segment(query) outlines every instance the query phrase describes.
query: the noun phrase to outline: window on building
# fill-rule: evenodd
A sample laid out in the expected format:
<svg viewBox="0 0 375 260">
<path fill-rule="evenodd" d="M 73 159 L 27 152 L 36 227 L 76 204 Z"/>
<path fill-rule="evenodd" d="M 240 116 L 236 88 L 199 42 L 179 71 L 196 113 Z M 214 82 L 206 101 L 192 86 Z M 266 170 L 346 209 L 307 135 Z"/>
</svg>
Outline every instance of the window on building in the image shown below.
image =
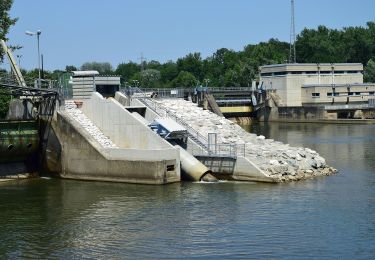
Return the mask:
<svg viewBox="0 0 375 260">
<path fill-rule="evenodd" d="M 277 76 L 282 76 L 287 74 L 287 72 L 283 71 L 281 72 L 275 72 L 274 75 Z"/>
<path fill-rule="evenodd" d="M 355 96 L 360 96 L 361 94 L 361 92 L 355 92 Z"/>
<path fill-rule="evenodd" d="M 327 95 L 327 97 L 332 97 L 333 92 L 332 94 L 332 92 L 328 92 Z"/>
<path fill-rule="evenodd" d="M 261 73 L 261 76 L 264 77 L 268 76 L 272 76 L 272 73 Z"/>
<path fill-rule="evenodd" d="M 320 71 L 320 74 L 331 74 L 331 71 Z"/>
<path fill-rule="evenodd" d="M 335 92 L 334 94 L 333 92 L 334 96 L 340 96 L 340 93 Z"/>
<path fill-rule="evenodd" d="M 349 96 L 353 96 L 354 94 L 354 92 L 349 92 L 348 94 Z"/>
<path fill-rule="evenodd" d="M 315 98 L 320 98 L 320 93 L 312 93 L 312 97 Z"/>
<path fill-rule="evenodd" d="M 369 95 L 373 96 L 374 94 L 375 96 L 375 92 L 373 91 L 368 93 L 370 94 Z"/>
<path fill-rule="evenodd" d="M 307 71 L 304 73 L 309 74 L 317 74 L 317 71 Z"/>
<path fill-rule="evenodd" d="M 344 74 L 345 71 L 334 71 L 335 74 Z"/>
<path fill-rule="evenodd" d="M 347 71 L 347 73 L 356 74 L 357 73 L 361 73 L 361 71 L 354 70 L 351 70 Z"/>
<path fill-rule="evenodd" d="M 302 74 L 302 71 L 292 71 L 291 74 Z"/>
</svg>

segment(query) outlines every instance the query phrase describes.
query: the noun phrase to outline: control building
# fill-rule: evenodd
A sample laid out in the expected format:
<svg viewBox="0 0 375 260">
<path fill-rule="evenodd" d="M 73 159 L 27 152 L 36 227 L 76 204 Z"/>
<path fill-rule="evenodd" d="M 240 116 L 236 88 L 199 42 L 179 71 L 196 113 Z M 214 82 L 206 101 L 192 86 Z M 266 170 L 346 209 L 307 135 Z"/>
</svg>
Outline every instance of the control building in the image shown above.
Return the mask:
<svg viewBox="0 0 375 260">
<path fill-rule="evenodd" d="M 99 75 L 99 72 L 95 71 L 72 71 L 71 79 L 69 83 L 70 83 L 72 92 L 72 99 L 86 99 L 90 98 L 93 92 L 98 92 L 104 97 L 114 97 L 116 92 L 120 89 L 120 76 L 113 76 Z"/>
<path fill-rule="evenodd" d="M 366 104 L 371 100 L 375 99 L 375 83 L 363 83 L 363 65 L 359 63 L 343 63 L 299 64 L 280 64 L 268 65 L 260 67 L 260 81 L 263 82 L 263 89 L 268 90 L 275 90 L 281 100 L 282 105 L 288 107 L 333 105 L 356 104 Z"/>
</svg>

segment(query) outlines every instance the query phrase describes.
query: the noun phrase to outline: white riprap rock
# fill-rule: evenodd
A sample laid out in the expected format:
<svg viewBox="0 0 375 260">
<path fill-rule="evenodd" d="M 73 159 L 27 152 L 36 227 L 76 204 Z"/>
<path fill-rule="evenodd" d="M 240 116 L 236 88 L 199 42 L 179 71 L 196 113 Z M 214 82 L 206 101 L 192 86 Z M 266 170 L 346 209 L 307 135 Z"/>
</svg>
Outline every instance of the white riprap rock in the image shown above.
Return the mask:
<svg viewBox="0 0 375 260">
<path fill-rule="evenodd" d="M 308 148 L 296 147 L 292 147 L 286 144 L 247 132 L 238 125 L 207 110 L 204 110 L 192 102 L 179 99 L 164 99 L 157 101 L 159 106 L 171 112 L 176 116 L 188 124 L 203 136 L 207 136 L 210 133 L 217 133 L 218 142 L 223 143 L 228 143 L 245 144 L 246 157 L 257 165 L 271 177 L 278 181 L 289 181 L 309 178 L 321 175 L 329 175 L 336 172 L 336 170 L 328 166 L 323 158 L 315 151 Z"/>
<path fill-rule="evenodd" d="M 104 135 L 101 131 L 81 110 L 77 108 L 76 104 L 72 101 L 66 101 L 65 104 L 65 111 L 83 127 L 89 134 L 105 148 L 118 148 L 109 138 Z"/>
</svg>

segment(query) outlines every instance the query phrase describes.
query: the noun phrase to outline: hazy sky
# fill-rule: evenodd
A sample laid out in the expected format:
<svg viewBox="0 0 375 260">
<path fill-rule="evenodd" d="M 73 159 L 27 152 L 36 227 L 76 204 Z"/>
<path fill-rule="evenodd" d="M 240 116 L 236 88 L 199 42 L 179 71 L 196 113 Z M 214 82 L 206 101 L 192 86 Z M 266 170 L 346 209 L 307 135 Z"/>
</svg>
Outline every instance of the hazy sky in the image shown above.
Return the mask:
<svg viewBox="0 0 375 260">
<path fill-rule="evenodd" d="M 290 0 L 122 0 L 15 0 L 10 15 L 20 18 L 8 35 L 11 44 L 18 44 L 24 47 L 15 53 L 21 56 L 21 67 L 28 69 L 37 68 L 37 38 L 25 35 L 24 31 L 42 31 L 40 40 L 41 52 L 44 56 L 45 70 L 64 69 L 66 65 L 80 66 L 87 61 L 109 62 L 115 67 L 122 62 L 131 60 L 138 62 L 142 52 L 147 61 L 156 60 L 163 62 L 185 56 L 190 52 L 201 52 L 203 57 L 207 57 L 220 48 L 225 47 L 238 51 L 248 44 L 275 38 L 289 42 L 290 20 Z M 300 32 L 304 27 L 315 28 L 321 24 L 334 28 L 341 28 L 347 26 L 365 26 L 366 22 L 375 20 L 375 0 L 295 0 L 296 24 L 296 33 Z"/>
</svg>

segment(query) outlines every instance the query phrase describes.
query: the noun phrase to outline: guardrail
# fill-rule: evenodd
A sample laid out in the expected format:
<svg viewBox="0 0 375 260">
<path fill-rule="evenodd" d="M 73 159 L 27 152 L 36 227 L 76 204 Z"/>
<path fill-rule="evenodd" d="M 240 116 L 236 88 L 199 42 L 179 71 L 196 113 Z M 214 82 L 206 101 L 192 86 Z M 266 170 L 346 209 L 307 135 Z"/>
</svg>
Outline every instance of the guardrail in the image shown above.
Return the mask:
<svg viewBox="0 0 375 260">
<path fill-rule="evenodd" d="M 216 158 L 217 156 L 224 157 L 232 157 L 234 158 L 238 156 L 245 156 L 245 144 L 226 144 L 220 143 L 222 144 L 206 144 L 210 147 L 209 151 L 196 146 L 188 147 L 187 151 L 191 153 L 192 155 L 197 156 L 207 156 L 214 155 Z"/>
<path fill-rule="evenodd" d="M 186 128 L 190 138 L 198 144 L 200 148 L 195 148 L 190 151 L 193 155 L 204 155 L 227 156 L 234 157 L 241 156 L 245 156 L 246 149 L 244 144 L 237 144 L 233 143 L 229 144 L 225 143 L 209 143 L 208 138 L 205 137 L 185 122 L 175 114 L 159 106 L 155 101 L 150 98 L 143 95 L 139 95 L 139 97 L 135 97 L 139 100 L 147 107 L 157 114 L 162 117 L 168 117 L 174 120 L 181 125 Z M 138 92 L 135 93 L 144 93 L 138 87 L 134 90 Z"/>
<path fill-rule="evenodd" d="M 368 104 L 354 104 L 340 105 L 336 105 L 324 106 L 324 109 L 327 110 L 341 110 L 356 109 L 360 110 L 361 109 L 367 109 L 375 107 L 375 103 L 373 104 L 369 102 Z"/>
</svg>

